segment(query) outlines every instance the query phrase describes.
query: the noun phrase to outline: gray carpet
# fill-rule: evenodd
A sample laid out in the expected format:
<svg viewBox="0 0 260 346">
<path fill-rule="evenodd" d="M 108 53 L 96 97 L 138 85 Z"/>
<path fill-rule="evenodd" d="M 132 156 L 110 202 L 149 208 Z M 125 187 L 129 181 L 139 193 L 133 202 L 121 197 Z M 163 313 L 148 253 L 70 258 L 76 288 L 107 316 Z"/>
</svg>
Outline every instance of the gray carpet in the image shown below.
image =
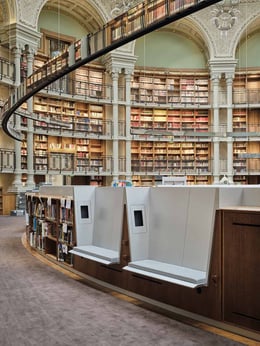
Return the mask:
<svg viewBox="0 0 260 346">
<path fill-rule="evenodd" d="M 45 346 L 53 346 L 57 345 L 68 346 L 94 345 L 99 346 L 153 346 L 180 345 L 185 346 L 198 345 L 202 346 L 233 345 L 243 345 L 239 343 L 214 334 L 182 323 L 117 298 L 112 295 L 89 286 L 68 276 L 41 262 L 25 249 L 21 241 L 21 237 L 25 230 L 24 217 L 18 217 L 0 216 L 0 223 L 0 328 L 0 346 L 28 346 L 32 345 Z"/>
</svg>

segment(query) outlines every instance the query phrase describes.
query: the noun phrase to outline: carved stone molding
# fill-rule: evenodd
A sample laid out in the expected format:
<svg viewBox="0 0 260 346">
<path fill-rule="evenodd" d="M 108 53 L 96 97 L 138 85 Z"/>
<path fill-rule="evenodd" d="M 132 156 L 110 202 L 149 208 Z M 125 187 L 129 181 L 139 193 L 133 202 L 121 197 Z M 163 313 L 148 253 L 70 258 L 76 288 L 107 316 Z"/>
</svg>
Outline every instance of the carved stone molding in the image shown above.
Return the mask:
<svg viewBox="0 0 260 346">
<path fill-rule="evenodd" d="M 109 8 L 111 16 L 114 17 L 126 11 L 135 6 L 143 0 L 110 0 L 109 3 Z"/>
<path fill-rule="evenodd" d="M 239 11 L 237 20 L 232 23 L 231 27 L 227 30 L 225 35 L 223 35 L 223 32 L 217 28 L 214 21 L 214 16 L 212 12 L 214 9 L 214 5 L 207 8 L 192 15 L 192 18 L 196 21 L 202 32 L 202 34 L 205 38 L 206 44 L 209 48 L 210 55 L 210 59 L 219 58 L 229 58 L 231 59 L 235 57 L 235 53 L 238 43 L 249 24 L 253 22 L 256 18 L 260 16 L 260 0 L 251 0 L 247 1 L 241 0 L 238 7 Z M 209 18 L 213 18 L 210 22 Z"/>
<path fill-rule="evenodd" d="M 17 21 L 35 29 L 37 28 L 37 24 L 40 11 L 46 0 L 34 0 L 33 3 L 33 7 L 32 5 L 32 1 L 30 0 L 18 0 L 17 3 L 18 12 L 17 15 Z"/>
<path fill-rule="evenodd" d="M 230 30 L 234 25 L 239 16 L 240 12 L 238 8 L 239 2 L 239 0 L 224 0 L 214 5 L 212 11 L 212 17 L 211 19 L 214 24 L 219 31 L 226 34 L 228 30 Z"/>
</svg>

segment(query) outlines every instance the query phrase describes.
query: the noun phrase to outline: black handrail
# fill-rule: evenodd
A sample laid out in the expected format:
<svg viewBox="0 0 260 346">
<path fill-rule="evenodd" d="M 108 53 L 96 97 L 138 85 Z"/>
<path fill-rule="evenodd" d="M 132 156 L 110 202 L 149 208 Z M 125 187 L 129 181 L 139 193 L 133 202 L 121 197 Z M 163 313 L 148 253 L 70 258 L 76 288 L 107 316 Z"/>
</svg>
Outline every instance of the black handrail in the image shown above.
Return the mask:
<svg viewBox="0 0 260 346">
<path fill-rule="evenodd" d="M 89 34 L 71 45 L 65 52 L 49 61 L 26 78 L 4 104 L 1 116 L 3 129 L 8 135 L 17 140 L 22 140 L 21 134 L 8 123 L 11 116 L 22 104 L 35 94 L 47 86 L 65 75 L 115 49 L 140 37 L 157 29 L 189 15 L 218 2 L 222 0 L 147 0 L 108 22 L 97 32 Z"/>
</svg>

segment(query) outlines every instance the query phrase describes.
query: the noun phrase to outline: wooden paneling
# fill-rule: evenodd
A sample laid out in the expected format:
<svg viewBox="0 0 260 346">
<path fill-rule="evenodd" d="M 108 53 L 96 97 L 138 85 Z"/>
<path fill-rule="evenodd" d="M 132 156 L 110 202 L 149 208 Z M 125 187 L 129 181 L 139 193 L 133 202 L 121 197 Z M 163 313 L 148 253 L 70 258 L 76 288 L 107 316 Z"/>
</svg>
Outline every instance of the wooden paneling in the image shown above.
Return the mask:
<svg viewBox="0 0 260 346">
<path fill-rule="evenodd" d="M 126 257 L 130 255 L 128 243 L 129 242 L 128 235 L 125 224 L 124 227 L 122 245 L 122 255 L 120 265 L 105 266 L 99 263 L 82 258 L 78 256 L 74 256 L 74 268 L 79 271 L 103 281 L 120 287 L 149 298 L 160 301 L 167 304 L 212 318 L 219 320 L 221 319 L 221 240 L 220 215 L 217 211 L 215 227 L 209 282 L 208 287 L 204 287 L 196 289 L 189 288 L 144 276 L 128 272 L 122 269 L 127 262 Z"/>
<path fill-rule="evenodd" d="M 14 194 L 4 194 L 3 197 L 3 215 L 10 215 L 11 210 L 15 210 L 16 208 L 16 195 Z"/>
<path fill-rule="evenodd" d="M 260 285 L 260 213 L 235 211 L 223 211 L 223 226 L 223 302 L 224 320 L 230 322 L 256 330 L 260 332 L 260 299 L 259 299 Z"/>
</svg>

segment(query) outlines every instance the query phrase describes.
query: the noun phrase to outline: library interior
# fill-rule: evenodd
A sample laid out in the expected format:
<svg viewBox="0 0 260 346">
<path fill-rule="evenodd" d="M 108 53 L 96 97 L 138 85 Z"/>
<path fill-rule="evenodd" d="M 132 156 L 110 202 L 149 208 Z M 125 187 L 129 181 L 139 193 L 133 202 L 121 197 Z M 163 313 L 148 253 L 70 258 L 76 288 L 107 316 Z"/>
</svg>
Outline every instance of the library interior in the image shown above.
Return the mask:
<svg viewBox="0 0 260 346">
<path fill-rule="evenodd" d="M 0 7 L 0 217 L 15 217 L 25 219 L 24 236 L 29 250 L 66 270 L 86 276 L 89 280 L 153 303 L 172 309 L 178 314 L 254 340 L 260 341 L 260 114 L 260 0 L 34 0 L 34 6 L 27 0 L 2 0 Z"/>
</svg>

